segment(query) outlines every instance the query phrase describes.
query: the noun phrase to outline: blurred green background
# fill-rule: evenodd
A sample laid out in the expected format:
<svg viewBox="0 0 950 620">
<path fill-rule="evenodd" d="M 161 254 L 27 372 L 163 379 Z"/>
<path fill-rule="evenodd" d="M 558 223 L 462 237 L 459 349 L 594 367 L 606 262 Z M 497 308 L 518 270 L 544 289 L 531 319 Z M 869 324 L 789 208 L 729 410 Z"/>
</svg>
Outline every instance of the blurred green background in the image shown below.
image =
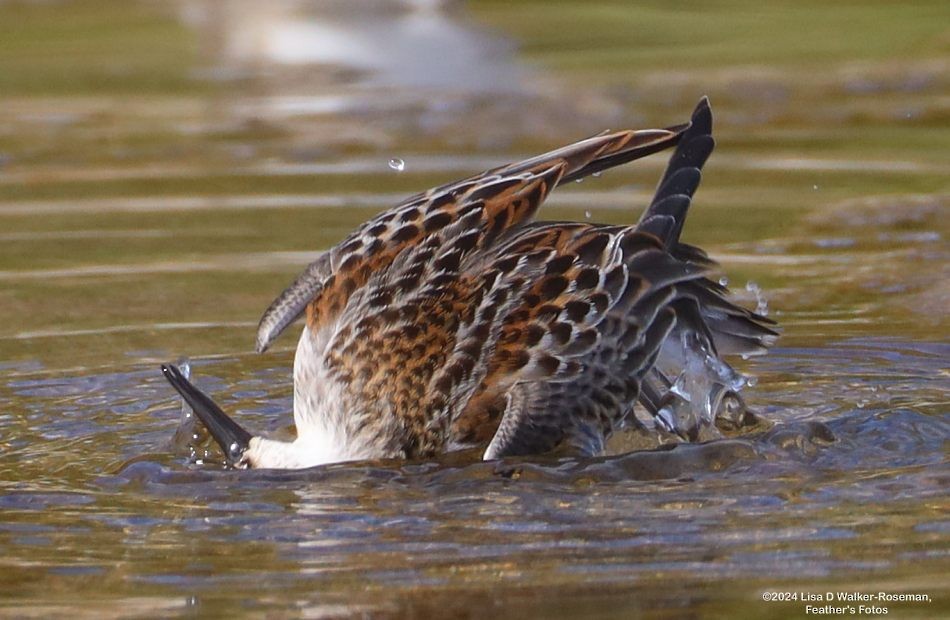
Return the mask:
<svg viewBox="0 0 950 620">
<path fill-rule="evenodd" d="M 610 128 L 663 126 L 681 122 L 702 94 L 712 98 L 719 147 L 686 235 L 706 245 L 766 241 L 781 234 L 806 238 L 833 221 L 841 205 L 862 211 L 883 200 L 902 213 L 901 226 L 945 232 L 950 134 L 947 6 L 946 2 L 637 2 L 243 2 L 84 1 L 2 2 L 0 18 L 0 357 L 62 365 L 62 359 L 102 364 L 118 351 L 151 350 L 212 354 L 247 350 L 257 313 L 308 258 L 305 254 L 328 246 L 376 210 L 422 188 Z M 590 191 L 632 190 L 631 206 L 646 198 L 660 160 L 577 189 L 588 193 L 551 202 L 549 217 L 580 217 Z M 593 219 L 631 221 L 623 209 L 594 209 Z M 154 331 L 155 324 L 214 324 L 217 328 Z M 57 335 L 87 330 L 96 336 L 63 344 Z M 407 160 L 406 172 L 397 175 L 385 165 L 392 156 Z M 828 303 L 829 295 L 817 294 L 806 305 Z M 846 286 L 834 296 L 862 296 Z"/>
</svg>

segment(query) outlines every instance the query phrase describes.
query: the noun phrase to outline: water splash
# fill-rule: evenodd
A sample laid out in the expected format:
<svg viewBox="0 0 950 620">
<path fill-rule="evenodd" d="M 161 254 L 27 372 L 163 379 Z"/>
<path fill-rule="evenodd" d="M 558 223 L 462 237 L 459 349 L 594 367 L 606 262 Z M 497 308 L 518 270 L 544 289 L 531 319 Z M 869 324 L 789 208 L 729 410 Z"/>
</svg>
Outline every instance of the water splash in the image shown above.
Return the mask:
<svg viewBox="0 0 950 620">
<path fill-rule="evenodd" d="M 209 436 L 203 425 L 199 423 L 192 409 L 182 398 L 180 408 L 179 423 L 171 440 L 170 448 L 173 453 L 187 457 L 190 463 L 200 464 L 207 458 L 208 452 L 205 448 L 208 443 Z M 191 371 L 190 360 L 186 357 L 178 359 L 177 365 L 185 379 L 191 379 Z"/>
<path fill-rule="evenodd" d="M 769 311 L 767 299 L 765 298 L 761 289 L 757 283 L 753 281 L 747 281 L 745 288 L 746 290 L 754 295 L 756 300 L 756 307 L 755 312 L 763 316 L 768 316 Z"/>
<path fill-rule="evenodd" d="M 585 210 L 584 215 L 585 219 L 590 220 L 592 219 L 592 212 L 589 210 Z"/>
<path fill-rule="evenodd" d="M 194 413 L 192 409 L 185 400 L 184 398 L 181 398 L 181 411 L 179 425 L 182 426 L 194 419 Z M 191 376 L 190 367 L 190 358 L 184 357 L 178 360 L 178 367 L 184 379 L 189 380 Z"/>
<path fill-rule="evenodd" d="M 405 161 L 399 158 L 394 157 L 389 160 L 388 165 L 390 168 L 398 172 L 404 171 L 406 166 Z"/>
<path fill-rule="evenodd" d="M 702 429 L 713 429 L 716 418 L 726 396 L 733 393 L 738 399 L 738 392 L 748 384 L 749 380 L 714 353 L 704 337 L 691 331 L 682 331 L 678 343 L 668 345 L 664 343 L 663 361 L 677 365 L 681 369 L 667 392 L 666 401 L 657 414 L 658 421 L 667 430 L 690 439 L 695 439 Z M 681 349 L 671 354 L 669 348 L 677 345 Z"/>
<path fill-rule="evenodd" d="M 725 287 L 729 285 L 729 281 L 728 277 L 724 276 L 723 276 L 719 278 L 718 282 L 721 286 Z"/>
</svg>

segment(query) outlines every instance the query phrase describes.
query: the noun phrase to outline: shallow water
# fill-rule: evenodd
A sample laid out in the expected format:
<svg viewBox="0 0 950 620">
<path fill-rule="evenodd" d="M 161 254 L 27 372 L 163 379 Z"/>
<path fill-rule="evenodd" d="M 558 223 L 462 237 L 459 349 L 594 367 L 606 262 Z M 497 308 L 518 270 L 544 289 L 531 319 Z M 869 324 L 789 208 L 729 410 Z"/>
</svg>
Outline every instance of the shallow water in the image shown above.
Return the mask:
<svg viewBox="0 0 950 620">
<path fill-rule="evenodd" d="M 887 602 L 891 617 L 937 617 L 950 612 L 950 505 L 947 498 L 950 383 L 947 110 L 948 63 L 927 46 L 931 14 L 893 31 L 921 44 L 896 60 L 854 43 L 823 52 L 824 73 L 772 49 L 762 68 L 737 63 L 733 48 L 721 49 L 715 77 L 686 65 L 650 71 L 607 34 L 625 13 L 609 2 L 540 30 L 516 18 L 522 9 L 484 2 L 442 18 L 465 35 L 466 47 L 454 62 L 475 64 L 505 87 L 484 100 L 478 79 L 462 88 L 450 78 L 403 89 L 386 62 L 373 67 L 299 68 L 317 50 L 235 51 L 208 33 L 202 16 L 154 4 L 0 5 L 25 28 L 9 52 L 48 79 L 40 85 L 12 69 L 4 73 L 0 133 L 0 615 L 182 616 L 250 613 L 282 617 L 395 616 L 779 617 L 804 615 L 804 602 L 762 602 L 763 591 L 927 593 L 933 603 Z M 591 459 L 472 461 L 463 455 L 438 462 L 344 464 L 299 472 L 225 471 L 211 445 L 195 457 L 173 440 L 181 408 L 157 364 L 189 356 L 195 380 L 250 429 L 281 435 L 290 424 L 293 334 L 264 356 L 249 354 L 259 313 L 311 257 L 380 209 L 413 192 L 622 123 L 654 126 L 678 122 L 705 91 L 712 96 L 719 141 L 686 228 L 687 238 L 720 259 L 737 297 L 752 308 L 761 301 L 785 331 L 770 355 L 735 363 L 758 380 L 743 395 L 769 424 L 722 440 Z M 665 163 L 661 156 L 557 192 L 541 216 L 631 223 Z M 272 14 L 237 17 L 217 37 L 254 27 L 264 33 L 360 22 L 338 7 L 328 21 L 305 3 L 289 3 Z M 40 64 L 29 46 L 68 36 L 48 10 L 92 32 L 86 59 L 65 73 L 53 60 Z M 655 9 L 643 16 L 656 28 L 681 26 L 682 15 Z M 574 17 L 607 29 L 594 43 L 572 30 Z M 137 28 L 135 40 L 93 28 L 106 19 Z M 579 50 L 569 60 L 547 48 L 561 35 Z M 728 32 L 731 8 L 707 16 Z M 388 167 L 392 157 L 406 161 L 402 173 Z M 684 49 L 671 41 L 667 53 L 676 59 Z M 118 62 L 109 45 L 129 50 Z M 137 82 L 142 71 L 162 80 Z"/>
</svg>

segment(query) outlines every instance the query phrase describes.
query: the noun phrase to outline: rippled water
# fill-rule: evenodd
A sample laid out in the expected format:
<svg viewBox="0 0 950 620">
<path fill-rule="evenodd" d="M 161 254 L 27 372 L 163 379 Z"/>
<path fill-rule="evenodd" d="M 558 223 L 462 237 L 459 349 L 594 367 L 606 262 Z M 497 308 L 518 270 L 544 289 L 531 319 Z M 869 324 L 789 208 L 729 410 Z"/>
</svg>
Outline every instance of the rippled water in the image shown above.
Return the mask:
<svg viewBox="0 0 950 620">
<path fill-rule="evenodd" d="M 950 512 L 947 450 L 950 437 L 950 294 L 946 109 L 947 65 L 924 50 L 895 66 L 857 44 L 831 59 L 830 77 L 771 56 L 770 71 L 651 73 L 607 36 L 625 13 L 578 11 L 542 32 L 515 18 L 524 9 L 476 2 L 471 10 L 492 25 L 519 24 L 507 39 L 459 14 L 443 15 L 475 48 L 503 40 L 488 60 L 468 47 L 458 59 L 497 73 L 511 92 L 485 101 L 446 82 L 433 92 L 396 88 L 386 80 L 315 68 L 306 77 L 263 54 L 266 69 L 209 94 L 206 83 L 259 66 L 214 49 L 157 60 L 123 38 L 130 60 L 168 81 L 147 103 L 121 90 L 134 73 L 115 82 L 82 65 L 109 94 L 43 91 L 12 69 L 5 74 L 0 150 L 0 616 L 161 616 L 252 614 L 297 617 L 379 616 L 800 617 L 804 604 L 762 602 L 763 591 L 921 592 L 934 603 L 888 603 L 890 617 L 937 617 L 950 612 Z M 188 355 L 196 381 L 249 428 L 274 435 L 289 432 L 294 335 L 263 357 L 250 354 L 257 316 L 300 267 L 358 223 L 407 194 L 619 123 L 661 125 L 679 121 L 702 91 L 711 93 L 719 139 L 685 235 L 720 259 L 737 297 L 751 307 L 764 303 L 785 332 L 769 356 L 735 363 L 759 381 L 743 392 L 767 424 L 708 444 L 655 447 L 653 439 L 629 434 L 613 440 L 619 454 L 597 459 L 535 459 L 482 463 L 463 453 L 435 463 L 345 463 L 300 472 L 226 471 L 213 445 L 195 456 L 174 440 L 181 407 L 157 366 Z M 543 217 L 631 223 L 664 165 L 661 157 L 557 192 Z M 101 3 L 102 14 L 139 28 L 142 41 L 192 41 L 202 15 Z M 320 16 L 290 3 L 273 15 L 247 16 L 233 28 L 306 32 Z M 604 27 L 604 38 L 568 62 L 546 47 L 561 35 L 578 44 L 572 19 Z M 38 41 L 50 24 L 47 6 L 1 5 Z M 344 104 L 332 114 L 271 108 L 285 94 L 303 102 L 339 94 Z M 98 14 L 69 3 L 58 8 L 75 24 L 97 23 Z M 604 78 L 605 65 L 630 71 L 633 87 Z M 905 30 L 920 39 L 927 25 L 907 22 Z M 334 18 L 356 29 L 360 22 L 345 11 Z M 682 14 L 643 17 L 679 25 Z M 375 97 L 394 88 L 391 110 Z M 9 48 L 37 63 L 23 42 Z M 204 107 L 218 96 L 222 119 Z M 181 78 L 165 62 L 191 70 Z"/>
<path fill-rule="evenodd" d="M 628 614 L 640 610 L 658 616 L 722 611 L 732 605 L 750 606 L 760 590 L 814 587 L 943 591 L 939 568 L 946 565 L 946 445 L 950 424 L 945 414 L 947 346 L 877 339 L 828 343 L 822 347 L 780 348 L 754 368 L 761 378 L 755 395 L 774 427 L 754 436 L 590 460 L 345 464 L 300 472 L 224 471 L 217 464 L 189 465 L 167 447 L 179 413 L 167 387 L 151 365 L 63 378 L 19 372 L 3 384 L 4 479 L 19 481 L 4 486 L 0 543 L 21 603 L 71 607 L 70 594 L 85 583 L 106 584 L 102 608 L 158 611 L 297 610 L 304 615 L 361 611 L 439 613 L 490 604 L 512 613 Z M 266 430 L 288 423 L 289 381 L 283 368 L 239 358 L 195 364 L 195 373 L 250 425 Z M 920 582 L 918 571 L 929 565 L 934 578 Z"/>
</svg>

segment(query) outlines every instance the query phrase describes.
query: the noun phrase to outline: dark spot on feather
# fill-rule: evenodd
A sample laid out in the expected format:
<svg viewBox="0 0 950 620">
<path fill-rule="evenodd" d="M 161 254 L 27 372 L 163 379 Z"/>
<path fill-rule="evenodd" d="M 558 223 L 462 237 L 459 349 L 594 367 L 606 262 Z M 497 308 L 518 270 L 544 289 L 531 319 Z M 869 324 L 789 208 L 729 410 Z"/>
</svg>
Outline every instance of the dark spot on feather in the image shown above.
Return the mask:
<svg viewBox="0 0 950 620">
<path fill-rule="evenodd" d="M 586 302 L 576 300 L 565 303 L 564 311 L 568 319 L 576 323 L 582 322 L 590 310 L 590 304 Z"/>
<path fill-rule="evenodd" d="M 383 241 L 378 238 L 374 238 L 367 246 L 365 252 L 366 255 L 373 255 L 381 249 L 383 245 Z"/>
<path fill-rule="evenodd" d="M 537 182 L 535 186 L 527 197 L 530 205 L 537 207 L 541 203 L 546 186 L 545 182 Z"/>
<path fill-rule="evenodd" d="M 499 260 L 495 263 L 495 267 L 503 273 L 507 273 L 513 270 L 516 266 L 518 262 L 519 258 L 518 256 L 513 256 Z"/>
<path fill-rule="evenodd" d="M 450 252 L 450 253 L 439 258 L 435 263 L 435 269 L 453 272 L 457 271 L 459 267 L 461 255 L 457 252 Z"/>
<path fill-rule="evenodd" d="M 598 335 L 596 329 L 588 329 L 578 333 L 574 338 L 570 346 L 570 350 L 578 353 L 588 349 L 596 343 Z"/>
<path fill-rule="evenodd" d="M 606 311 L 609 305 L 610 300 L 608 295 L 602 292 L 591 295 L 589 299 L 594 306 L 598 313 L 602 313 Z"/>
<path fill-rule="evenodd" d="M 455 199 L 454 193 L 446 192 L 433 197 L 426 209 L 426 213 L 430 213 L 441 209 L 447 205 L 451 204 Z"/>
<path fill-rule="evenodd" d="M 496 306 L 500 306 L 505 304 L 509 296 L 509 291 L 503 288 L 495 291 L 492 296 L 492 303 Z"/>
<path fill-rule="evenodd" d="M 552 304 L 544 304 L 538 308 L 536 315 L 538 319 L 543 320 L 553 319 L 560 313 L 561 307 L 555 304 Z"/>
<path fill-rule="evenodd" d="M 418 226 L 411 224 L 407 224 L 396 231 L 392 236 L 392 241 L 399 242 L 409 241 L 416 238 L 420 233 Z"/>
<path fill-rule="evenodd" d="M 398 280 L 396 284 L 403 293 L 416 289 L 421 278 L 421 274 L 415 273 L 410 273 Z"/>
<path fill-rule="evenodd" d="M 460 383 L 464 375 L 464 368 L 460 362 L 460 360 L 455 360 L 446 370 L 446 372 L 451 379 L 451 384 L 456 384 Z"/>
<path fill-rule="evenodd" d="M 555 374 L 558 370 L 561 364 L 560 360 L 550 355 L 541 355 L 537 360 L 537 364 L 542 371 L 549 375 Z"/>
<path fill-rule="evenodd" d="M 495 214 L 493 218 L 486 236 L 486 240 L 493 240 L 506 228 L 509 223 L 509 219 L 507 210 L 501 210 Z"/>
<path fill-rule="evenodd" d="M 530 324 L 525 331 L 525 343 L 529 346 L 534 346 L 538 344 L 545 334 L 545 330 L 542 326 L 535 324 Z"/>
<path fill-rule="evenodd" d="M 511 367 L 514 371 L 524 367 L 529 363 L 531 358 L 529 353 L 523 350 L 519 350 L 512 358 Z"/>
<path fill-rule="evenodd" d="M 461 236 L 455 241 L 454 246 L 456 249 L 463 253 L 467 252 L 474 248 L 478 242 L 480 237 L 480 232 L 477 230 L 473 230 Z"/>
<path fill-rule="evenodd" d="M 555 322 L 550 327 L 550 332 L 558 344 L 564 345 L 571 339 L 572 327 L 569 323 L 561 322 Z"/>
<path fill-rule="evenodd" d="M 582 290 L 591 289 L 597 286 L 600 281 L 600 273 L 598 269 L 594 268 L 586 268 L 579 272 L 576 278 L 576 290 Z"/>
<path fill-rule="evenodd" d="M 381 307 L 389 305 L 392 301 L 392 296 L 389 291 L 382 290 L 378 292 L 372 296 L 369 300 L 369 305 L 372 307 Z"/>
<path fill-rule="evenodd" d="M 474 337 L 478 339 L 479 342 L 483 342 L 487 340 L 490 333 L 490 323 L 486 322 L 482 322 L 477 325 L 473 332 Z M 494 318 L 485 317 L 485 321 L 490 321 Z M 479 351 L 475 350 L 472 355 L 477 355 Z"/>
<path fill-rule="evenodd" d="M 583 368 L 582 364 L 578 361 L 574 360 L 570 360 L 564 364 L 561 370 L 563 374 L 576 375 L 582 372 Z"/>
<path fill-rule="evenodd" d="M 367 233 L 372 236 L 377 237 L 381 235 L 388 230 L 388 225 L 385 223 L 379 223 L 374 225 L 367 230 Z"/>
<path fill-rule="evenodd" d="M 574 262 L 576 256 L 572 254 L 567 254 L 556 257 L 547 263 L 545 274 L 550 275 L 562 274 L 568 270 Z"/>
<path fill-rule="evenodd" d="M 520 341 L 524 333 L 523 329 L 516 328 L 509 328 L 503 332 L 499 339 L 499 343 L 504 344 L 510 344 Z"/>
<path fill-rule="evenodd" d="M 507 322 L 510 324 L 516 324 L 525 322 L 529 318 L 529 313 L 527 309 L 522 308 L 515 311 L 508 315 Z"/>
<path fill-rule="evenodd" d="M 459 211 L 459 219 L 464 219 L 477 214 L 480 216 L 485 206 L 484 201 L 478 201 L 468 203 L 462 206 Z"/>
<path fill-rule="evenodd" d="M 362 255 L 356 254 L 350 254 L 344 261 L 340 266 L 339 269 L 340 272 L 348 272 L 354 269 L 363 259 Z"/>
<path fill-rule="evenodd" d="M 442 374 L 436 381 L 434 386 L 437 391 L 444 393 L 448 393 L 451 388 L 453 384 L 452 379 L 448 374 Z"/>
<path fill-rule="evenodd" d="M 457 277 L 456 274 L 448 273 L 443 273 L 431 278 L 427 284 L 434 289 L 444 288 L 455 281 Z"/>
<path fill-rule="evenodd" d="M 338 251 L 342 254 L 349 254 L 359 249 L 363 244 L 362 239 L 358 237 L 348 242 L 342 246 Z"/>
<path fill-rule="evenodd" d="M 413 207 L 407 210 L 401 214 L 400 219 L 401 222 L 409 222 L 414 220 L 418 217 L 420 213 L 418 209 Z"/>
<path fill-rule="evenodd" d="M 541 300 L 540 296 L 536 294 L 532 293 L 526 293 L 523 297 L 523 302 L 526 308 L 533 308 L 540 304 Z"/>
<path fill-rule="evenodd" d="M 567 278 L 562 276 L 551 276 L 542 281 L 540 288 L 540 293 L 542 298 L 550 300 L 555 298 L 567 289 L 569 282 Z"/>
<path fill-rule="evenodd" d="M 597 234 L 574 249 L 578 256 L 580 261 L 584 263 L 597 265 L 601 264 L 603 256 L 602 255 L 609 241 L 608 235 L 604 234 Z"/>
<path fill-rule="evenodd" d="M 440 211 L 431 215 L 424 220 L 423 225 L 426 232 L 442 229 L 452 221 L 452 214 L 444 211 Z"/>
</svg>

